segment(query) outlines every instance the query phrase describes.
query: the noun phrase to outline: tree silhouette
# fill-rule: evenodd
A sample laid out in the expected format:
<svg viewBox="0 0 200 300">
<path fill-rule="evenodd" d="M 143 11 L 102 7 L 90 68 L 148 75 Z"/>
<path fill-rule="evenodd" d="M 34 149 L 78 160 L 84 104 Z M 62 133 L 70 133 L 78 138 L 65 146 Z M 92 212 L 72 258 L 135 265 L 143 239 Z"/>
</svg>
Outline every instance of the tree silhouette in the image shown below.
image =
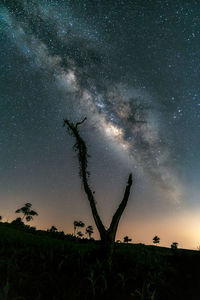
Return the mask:
<svg viewBox="0 0 200 300">
<path fill-rule="evenodd" d="M 52 233 L 57 232 L 58 229 L 53 225 L 52 225 L 50 229 L 46 230 L 49 232 L 54 232 Z"/>
<path fill-rule="evenodd" d="M 124 242 L 125 243 L 129 243 L 127 242 L 132 241 L 132 239 L 127 236 L 126 236 L 123 238 Z"/>
<path fill-rule="evenodd" d="M 11 222 L 12 225 L 21 226 L 25 226 L 21 218 L 22 217 L 19 217 L 17 218 Z"/>
<path fill-rule="evenodd" d="M 90 224 L 89 226 L 87 226 L 86 230 L 86 234 L 88 234 L 88 237 L 91 238 L 91 234 L 92 235 L 94 231 L 93 232 L 93 228 Z"/>
<path fill-rule="evenodd" d="M 76 229 L 79 227 L 83 228 L 85 225 L 82 221 L 74 221 L 73 225 L 74 223 L 74 235 L 76 235 Z"/>
<path fill-rule="evenodd" d="M 74 221 L 73 223 L 74 229 L 74 237 L 76 234 L 76 232 L 78 221 Z"/>
<path fill-rule="evenodd" d="M 86 118 L 81 121 L 76 123 L 71 122 L 65 118 L 63 126 L 66 126 L 69 134 L 75 138 L 76 142 L 73 147 L 74 151 L 76 151 L 78 155 L 79 169 L 79 174 L 82 181 L 83 186 L 88 199 L 94 220 L 100 235 L 101 242 L 102 246 L 102 255 L 104 252 L 107 263 L 111 266 L 115 238 L 119 222 L 122 214 L 127 204 L 129 197 L 130 191 L 132 184 L 132 174 L 129 175 L 127 186 L 126 186 L 123 198 L 120 204 L 112 218 L 110 225 L 108 229 L 106 229 L 102 222 L 96 207 L 96 204 L 94 196 L 94 190 L 90 187 L 89 182 L 89 178 L 90 174 L 88 170 L 88 157 L 89 157 L 86 144 L 79 132 L 79 126 L 85 122 Z"/>
<path fill-rule="evenodd" d="M 84 234 L 80 231 L 78 231 L 77 234 L 77 236 L 81 238 L 83 235 Z"/>
<path fill-rule="evenodd" d="M 171 245 L 171 249 L 177 249 L 178 247 L 178 243 L 177 242 L 173 242 Z"/>
<path fill-rule="evenodd" d="M 160 238 L 158 236 L 154 236 L 153 241 L 154 244 L 156 244 L 160 243 Z"/>
<path fill-rule="evenodd" d="M 78 221 L 74 221 L 73 223 L 74 227 L 74 236 L 75 236 L 78 223 Z"/>
<path fill-rule="evenodd" d="M 27 203 L 21 208 L 16 210 L 15 213 L 22 213 L 23 215 L 22 222 L 24 218 L 25 218 L 27 222 L 31 221 L 33 218 L 33 216 L 38 216 L 38 213 L 33 210 L 31 210 L 32 205 L 31 203 Z"/>
</svg>

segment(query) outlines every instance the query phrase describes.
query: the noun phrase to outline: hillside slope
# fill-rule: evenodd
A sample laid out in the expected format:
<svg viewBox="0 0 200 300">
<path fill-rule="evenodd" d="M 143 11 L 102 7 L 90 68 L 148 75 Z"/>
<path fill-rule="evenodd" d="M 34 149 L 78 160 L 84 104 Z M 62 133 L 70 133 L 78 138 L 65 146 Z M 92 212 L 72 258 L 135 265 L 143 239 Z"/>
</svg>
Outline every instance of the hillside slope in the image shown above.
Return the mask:
<svg viewBox="0 0 200 300">
<path fill-rule="evenodd" d="M 10 224 L 0 223 L 0 299 L 8 300 L 37 300 L 42 299 L 46 300 L 65 299 L 112 299 L 148 299 L 154 300 L 159 299 L 163 300 L 168 299 L 195 300 L 199 298 L 199 292 L 200 280 L 199 276 L 200 264 L 200 251 L 195 251 L 178 249 L 174 251 L 168 248 L 161 247 L 130 244 L 116 244 L 111 273 L 106 272 L 101 262 L 101 253 L 98 242 L 77 239 L 69 235 L 52 234 L 42 231 L 36 231 L 20 227 L 14 227 Z"/>
</svg>

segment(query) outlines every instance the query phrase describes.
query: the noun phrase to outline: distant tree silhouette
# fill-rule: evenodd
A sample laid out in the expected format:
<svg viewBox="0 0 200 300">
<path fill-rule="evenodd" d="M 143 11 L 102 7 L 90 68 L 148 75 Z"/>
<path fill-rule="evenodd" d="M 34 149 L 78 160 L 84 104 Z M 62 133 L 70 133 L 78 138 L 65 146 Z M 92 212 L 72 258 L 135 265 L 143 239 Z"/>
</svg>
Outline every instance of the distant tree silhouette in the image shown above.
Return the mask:
<svg viewBox="0 0 200 300">
<path fill-rule="evenodd" d="M 126 236 L 123 238 L 124 242 L 125 243 L 127 243 L 133 240 L 127 236 Z"/>
<path fill-rule="evenodd" d="M 171 249 L 177 249 L 178 247 L 178 243 L 177 242 L 173 242 L 171 245 Z"/>
<path fill-rule="evenodd" d="M 31 210 L 32 205 L 31 203 L 27 203 L 21 208 L 16 210 L 15 213 L 22 213 L 23 215 L 22 222 L 24 218 L 25 218 L 27 222 L 31 221 L 33 218 L 33 216 L 38 216 L 38 213 L 33 210 Z"/>
<path fill-rule="evenodd" d="M 50 229 L 46 230 L 49 232 L 53 232 L 53 233 L 58 231 L 58 230 L 53 224 Z"/>
<path fill-rule="evenodd" d="M 2 220 L 2 216 L 0 216 L 0 223 Z"/>
<path fill-rule="evenodd" d="M 77 234 L 77 236 L 81 238 L 84 234 L 80 231 L 78 231 Z"/>
<path fill-rule="evenodd" d="M 153 241 L 154 244 L 156 244 L 160 243 L 160 238 L 158 236 L 154 236 Z"/>
<path fill-rule="evenodd" d="M 81 228 L 85 227 L 85 224 L 81 221 L 78 222 L 78 227 L 82 227 Z"/>
<path fill-rule="evenodd" d="M 21 217 L 19 217 L 17 218 L 11 222 L 12 225 L 21 226 L 25 226 L 24 222 L 22 221 Z"/>
<path fill-rule="evenodd" d="M 78 223 L 78 221 L 74 221 L 73 223 L 74 227 L 74 235 L 76 235 L 76 231 Z"/>
<path fill-rule="evenodd" d="M 90 172 L 88 170 L 88 157 L 89 157 L 86 144 L 79 132 L 79 126 L 85 122 L 86 118 L 85 117 L 81 122 L 73 123 L 66 119 L 64 121 L 64 126 L 66 126 L 69 133 L 71 135 L 77 140 L 73 147 L 74 151 L 76 151 L 78 155 L 79 167 L 79 174 L 82 181 L 83 186 L 88 199 L 94 220 L 100 235 L 103 253 L 105 254 L 104 256 L 109 266 L 111 266 L 113 250 L 114 246 L 115 238 L 119 222 L 128 201 L 131 187 L 132 185 L 132 174 L 129 175 L 127 186 L 126 186 L 123 198 L 112 219 L 110 225 L 108 229 L 105 228 L 98 213 L 94 196 L 95 192 L 90 186 L 89 181 Z"/>
<path fill-rule="evenodd" d="M 86 229 L 86 233 L 91 240 L 91 237 L 94 231 L 93 232 L 93 227 L 90 225 L 88 225 Z"/>
<path fill-rule="evenodd" d="M 74 235 L 76 235 L 76 229 L 79 227 L 83 228 L 85 225 L 82 221 L 74 221 L 73 225 L 74 223 Z"/>
</svg>

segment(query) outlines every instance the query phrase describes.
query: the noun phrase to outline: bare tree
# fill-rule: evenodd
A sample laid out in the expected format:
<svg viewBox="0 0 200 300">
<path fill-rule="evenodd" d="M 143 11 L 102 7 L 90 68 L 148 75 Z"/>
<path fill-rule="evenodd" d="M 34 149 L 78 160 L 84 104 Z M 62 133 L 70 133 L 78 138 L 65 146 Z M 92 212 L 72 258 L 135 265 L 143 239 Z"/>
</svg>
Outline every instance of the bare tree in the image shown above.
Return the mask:
<svg viewBox="0 0 200 300">
<path fill-rule="evenodd" d="M 86 118 L 81 121 L 76 123 L 75 124 L 66 119 L 64 121 L 64 126 L 66 126 L 70 135 L 76 139 L 76 143 L 74 144 L 73 149 L 78 153 L 79 169 L 80 178 L 81 178 L 84 189 L 88 199 L 94 220 L 100 235 L 101 242 L 108 262 L 111 263 L 114 246 L 115 238 L 119 222 L 123 212 L 127 204 L 129 197 L 130 191 L 132 184 L 132 174 L 129 174 L 127 185 L 125 189 L 124 195 L 122 200 L 120 204 L 112 218 L 110 225 L 108 229 L 106 229 L 102 222 L 97 210 L 93 189 L 92 190 L 90 186 L 88 181 L 90 173 L 88 171 L 88 156 L 87 147 L 85 142 L 81 136 L 79 132 L 79 126 L 85 122 Z"/>
</svg>

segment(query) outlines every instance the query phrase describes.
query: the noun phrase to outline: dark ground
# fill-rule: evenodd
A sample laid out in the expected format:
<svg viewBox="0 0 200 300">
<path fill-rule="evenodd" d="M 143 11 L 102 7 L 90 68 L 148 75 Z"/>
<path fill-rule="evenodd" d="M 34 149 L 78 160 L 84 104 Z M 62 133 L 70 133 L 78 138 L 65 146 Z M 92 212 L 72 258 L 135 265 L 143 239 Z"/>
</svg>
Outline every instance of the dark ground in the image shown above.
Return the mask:
<svg viewBox="0 0 200 300">
<path fill-rule="evenodd" d="M 98 242 L 86 240 L 81 240 L 70 235 L 64 235 L 64 233 L 52 233 L 36 230 L 26 226 L 16 226 L 6 223 L 0 223 L 0 300 L 43 300 L 104 299 L 160 300 L 196 300 L 200 298 L 200 275 L 200 251 L 184 250 L 180 249 L 174 250 L 157 246 L 147 246 L 140 244 L 116 244 L 112 268 L 111 272 L 106 271 L 101 260 L 101 255 Z"/>
</svg>

